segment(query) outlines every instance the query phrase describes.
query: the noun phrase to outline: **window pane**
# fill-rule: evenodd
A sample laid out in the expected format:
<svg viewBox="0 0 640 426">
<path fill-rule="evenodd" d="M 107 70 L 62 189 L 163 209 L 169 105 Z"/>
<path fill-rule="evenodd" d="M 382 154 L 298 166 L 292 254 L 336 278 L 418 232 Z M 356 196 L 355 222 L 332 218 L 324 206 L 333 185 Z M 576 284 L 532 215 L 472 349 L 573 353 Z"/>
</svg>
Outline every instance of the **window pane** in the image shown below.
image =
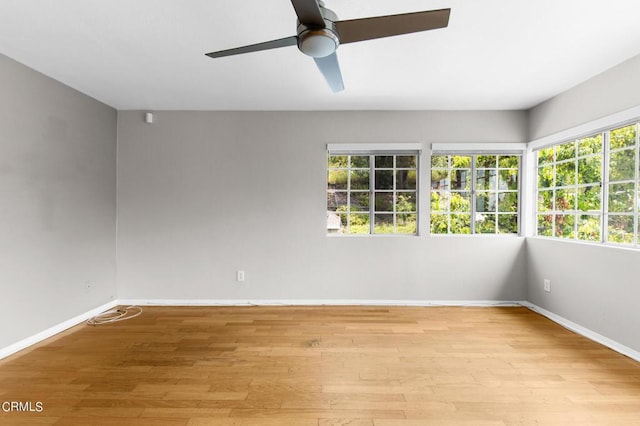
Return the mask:
<svg viewBox="0 0 640 426">
<path fill-rule="evenodd" d="M 543 236 L 552 236 L 552 229 L 553 215 L 538 215 L 537 222 L 538 223 L 537 228 L 537 234 Z"/>
<path fill-rule="evenodd" d="M 416 189 L 416 184 L 417 170 L 399 170 L 395 172 L 396 174 L 396 189 Z"/>
<path fill-rule="evenodd" d="M 499 170 L 499 183 L 498 188 L 501 190 L 518 190 L 518 169 L 513 169 L 511 170 Z"/>
<path fill-rule="evenodd" d="M 451 214 L 451 233 L 456 234 L 471 234 L 470 218 L 470 214 Z"/>
<path fill-rule="evenodd" d="M 567 188 L 565 189 L 557 189 L 555 193 L 555 211 L 575 210 L 576 191 L 575 188 Z"/>
<path fill-rule="evenodd" d="M 510 156 L 499 156 L 499 159 L 498 164 L 500 168 L 512 168 L 517 169 L 519 165 L 519 156 L 512 155 Z"/>
<path fill-rule="evenodd" d="M 451 167 L 454 168 L 471 168 L 471 157 L 469 156 L 452 156 L 451 161 Z"/>
<path fill-rule="evenodd" d="M 633 243 L 634 219 L 632 215 L 608 215 L 607 240 L 610 242 L 625 244 L 629 244 Z"/>
<path fill-rule="evenodd" d="M 347 205 L 347 191 L 342 192 L 330 190 L 327 193 L 327 210 L 332 211 L 336 211 L 341 210 L 346 211 Z"/>
<path fill-rule="evenodd" d="M 466 192 L 457 192 L 455 193 L 451 193 L 450 204 L 450 211 L 455 212 L 471 212 L 471 204 L 470 193 Z"/>
<path fill-rule="evenodd" d="M 410 156 L 396 156 L 396 168 L 411 168 L 415 169 L 417 166 L 417 157 L 414 155 Z"/>
<path fill-rule="evenodd" d="M 396 199 L 396 212 L 417 212 L 416 197 L 416 192 L 398 192 Z"/>
<path fill-rule="evenodd" d="M 328 173 L 328 177 L 327 179 L 329 189 L 340 189 L 345 190 L 347 189 L 348 171 L 346 170 L 329 170 Z"/>
<path fill-rule="evenodd" d="M 448 234 L 448 220 L 449 216 L 446 214 L 431 214 L 430 222 L 430 232 L 433 234 Z"/>
<path fill-rule="evenodd" d="M 393 212 L 393 202 L 394 194 L 385 192 L 386 193 L 376 192 L 375 195 L 375 212 Z"/>
<path fill-rule="evenodd" d="M 586 241 L 600 241 L 601 237 L 600 226 L 601 228 L 600 219 L 600 215 L 582 215 L 579 217 L 578 228 L 578 239 Z"/>
<path fill-rule="evenodd" d="M 496 214 L 476 214 L 476 233 L 496 233 Z"/>
<path fill-rule="evenodd" d="M 471 190 L 471 169 L 455 169 L 451 171 L 451 189 L 464 190 Z"/>
<path fill-rule="evenodd" d="M 449 193 L 444 191 L 431 191 L 431 212 L 444 212 L 448 211 L 449 203 Z"/>
<path fill-rule="evenodd" d="M 546 191 L 538 191 L 538 211 L 543 212 L 548 211 L 553 209 L 553 191 L 550 190 Z"/>
<path fill-rule="evenodd" d="M 554 169 L 553 165 L 548 165 L 550 166 L 546 166 L 538 168 L 538 188 L 551 188 L 554 184 Z"/>
<path fill-rule="evenodd" d="M 575 142 L 574 141 L 563 144 L 556 146 L 556 161 L 560 161 L 575 158 Z"/>
<path fill-rule="evenodd" d="M 374 225 L 374 234 L 394 234 L 393 219 L 393 214 L 375 214 Z"/>
<path fill-rule="evenodd" d="M 498 216 L 498 229 L 499 233 L 503 233 L 516 234 L 518 233 L 518 218 L 517 214 L 502 214 Z"/>
<path fill-rule="evenodd" d="M 417 171 L 418 155 L 328 155 L 327 182 L 327 233 L 367 234 L 378 233 L 392 233 L 417 234 L 418 209 L 417 196 Z M 440 204 L 448 210 L 450 194 L 446 191 L 441 194 L 432 194 L 432 209 L 437 210 Z M 449 170 L 444 168 L 439 173 L 434 168 L 434 178 L 439 178 L 443 186 L 449 186 Z M 444 157 L 444 167 L 450 161 L 448 157 Z"/>
<path fill-rule="evenodd" d="M 480 191 L 476 193 L 476 212 L 496 212 L 496 192 L 480 192 Z"/>
<path fill-rule="evenodd" d="M 483 169 L 477 169 L 476 172 L 476 188 L 479 190 L 493 190 L 497 189 L 497 182 L 496 169 L 485 170 Z"/>
<path fill-rule="evenodd" d="M 351 170 L 351 190 L 357 190 L 359 189 L 364 190 L 369 189 L 369 170 L 368 169 L 364 170 Z"/>
<path fill-rule="evenodd" d="M 328 167 L 331 168 L 347 168 L 348 163 L 347 159 L 349 158 L 345 155 L 340 155 L 342 156 L 329 156 L 328 159 Z"/>
<path fill-rule="evenodd" d="M 448 160 L 449 156 L 447 155 L 432 155 L 431 160 L 431 167 L 433 168 L 437 167 L 442 168 L 447 168 L 448 166 Z"/>
<path fill-rule="evenodd" d="M 368 156 L 351 156 L 351 167 L 354 168 L 364 168 L 369 169 L 370 165 L 370 157 Z"/>
<path fill-rule="evenodd" d="M 503 212 L 518 213 L 518 196 L 517 192 L 499 192 L 498 195 L 498 211 Z"/>
<path fill-rule="evenodd" d="M 431 174 L 431 233 L 471 234 L 471 220 L 475 221 L 475 233 L 494 233 L 501 232 L 498 228 L 498 209 L 504 210 L 505 232 L 514 232 L 518 223 L 519 171 L 520 155 L 453 155 L 449 156 L 432 156 L 432 164 L 440 167 L 432 167 Z M 553 165 L 551 165 L 551 177 L 553 177 Z M 444 169 L 447 162 L 450 168 Z M 472 189 L 477 192 L 472 194 Z"/>
<path fill-rule="evenodd" d="M 625 147 L 630 147 L 635 145 L 636 129 L 636 125 L 635 124 L 616 129 L 610 131 L 610 148 L 613 149 Z"/>
<path fill-rule="evenodd" d="M 431 189 L 449 189 L 448 171 L 439 169 L 431 169 Z"/>
<path fill-rule="evenodd" d="M 578 210 L 585 211 L 600 211 L 601 207 L 601 189 L 599 185 L 593 185 L 595 186 L 590 186 L 578 188 Z"/>
<path fill-rule="evenodd" d="M 582 156 L 599 153 L 602 151 L 602 134 L 598 134 L 593 136 L 582 139 L 578 141 L 578 155 Z"/>
<path fill-rule="evenodd" d="M 602 158 L 599 154 L 598 156 L 589 157 L 582 159 L 578 161 L 578 184 L 591 183 L 599 183 L 601 180 L 601 164 L 602 166 L 601 159 Z"/>
<path fill-rule="evenodd" d="M 575 174 L 575 162 L 567 162 L 565 163 L 561 163 L 556 165 L 556 186 L 561 186 L 572 185 L 576 183 Z"/>
<path fill-rule="evenodd" d="M 345 228 L 347 224 L 347 215 L 343 213 L 344 214 L 339 214 L 335 212 L 327 212 L 327 233 L 343 233 Z"/>
<path fill-rule="evenodd" d="M 538 165 L 543 165 L 548 164 L 554 161 L 554 149 L 555 148 L 552 147 L 544 149 L 538 151 Z"/>
<path fill-rule="evenodd" d="M 394 173 L 393 170 L 375 170 L 375 189 L 378 190 L 382 189 L 393 190 L 393 177 Z"/>
<path fill-rule="evenodd" d="M 481 155 L 476 157 L 476 168 L 496 168 L 497 166 L 497 156 L 483 156 Z"/>
<path fill-rule="evenodd" d="M 608 212 L 633 212 L 634 207 L 635 185 L 634 183 L 626 183 L 624 184 L 613 184 L 609 185 Z"/>
<path fill-rule="evenodd" d="M 573 215 L 555 215 L 555 232 L 557 237 L 566 238 L 575 238 L 574 225 L 575 221 Z"/>
<path fill-rule="evenodd" d="M 369 214 L 350 214 L 350 234 L 370 234 L 370 221 Z"/>
<path fill-rule="evenodd" d="M 626 149 L 610 153 L 609 162 L 609 179 L 612 181 L 633 180 L 635 177 L 635 149 Z"/>
<path fill-rule="evenodd" d="M 406 214 L 402 213 L 397 215 L 396 224 L 396 234 L 417 234 L 417 214 Z"/>
<path fill-rule="evenodd" d="M 359 212 L 357 211 L 368 212 L 369 210 L 369 192 L 352 192 L 350 198 L 351 207 L 350 205 L 351 212 Z"/>
<path fill-rule="evenodd" d="M 375 156 L 375 168 L 393 168 L 393 156 Z"/>
</svg>

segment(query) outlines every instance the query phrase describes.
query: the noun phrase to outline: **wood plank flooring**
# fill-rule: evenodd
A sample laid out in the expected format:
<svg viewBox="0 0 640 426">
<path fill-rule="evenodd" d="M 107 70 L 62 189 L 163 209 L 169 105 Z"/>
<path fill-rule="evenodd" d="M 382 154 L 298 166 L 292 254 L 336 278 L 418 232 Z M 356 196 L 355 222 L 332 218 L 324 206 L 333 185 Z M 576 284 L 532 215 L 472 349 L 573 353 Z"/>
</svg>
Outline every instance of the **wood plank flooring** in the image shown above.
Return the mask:
<svg viewBox="0 0 640 426">
<path fill-rule="evenodd" d="M 145 307 L 142 315 L 127 321 L 99 326 L 81 325 L 0 362 L 0 402 L 43 402 L 43 412 L 0 411 L 0 424 L 115 425 L 277 425 L 350 426 L 495 425 L 640 425 L 640 364 L 569 331 L 525 308 L 397 307 L 342 307 Z"/>
</svg>

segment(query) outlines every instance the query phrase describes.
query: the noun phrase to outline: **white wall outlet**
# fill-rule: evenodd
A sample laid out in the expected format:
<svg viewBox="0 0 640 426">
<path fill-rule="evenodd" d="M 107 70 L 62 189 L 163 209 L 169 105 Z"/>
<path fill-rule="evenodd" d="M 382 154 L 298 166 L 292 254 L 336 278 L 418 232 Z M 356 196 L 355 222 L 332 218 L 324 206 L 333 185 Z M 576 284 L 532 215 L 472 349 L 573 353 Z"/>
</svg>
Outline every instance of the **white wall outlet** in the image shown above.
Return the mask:
<svg viewBox="0 0 640 426">
<path fill-rule="evenodd" d="M 245 280 L 245 271 L 243 270 L 237 270 L 236 273 L 236 281 L 239 282 L 244 282 Z"/>
<path fill-rule="evenodd" d="M 543 288 L 545 292 L 551 292 L 551 283 L 550 279 L 544 279 L 543 282 Z"/>
</svg>

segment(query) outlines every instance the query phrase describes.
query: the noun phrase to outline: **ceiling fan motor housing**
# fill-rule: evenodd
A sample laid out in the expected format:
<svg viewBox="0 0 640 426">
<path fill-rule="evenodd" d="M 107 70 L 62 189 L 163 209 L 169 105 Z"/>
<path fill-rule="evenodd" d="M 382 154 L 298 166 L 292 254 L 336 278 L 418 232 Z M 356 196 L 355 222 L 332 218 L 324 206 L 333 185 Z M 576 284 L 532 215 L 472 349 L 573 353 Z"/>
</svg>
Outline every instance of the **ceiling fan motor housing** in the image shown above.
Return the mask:
<svg viewBox="0 0 640 426">
<path fill-rule="evenodd" d="M 309 56 L 316 58 L 320 58 L 328 56 L 335 52 L 339 45 L 339 37 L 334 22 L 337 21 L 337 15 L 332 11 L 321 6 L 320 8 L 325 24 L 325 28 L 311 27 L 306 25 L 298 21 L 298 47 L 300 51 Z"/>
</svg>

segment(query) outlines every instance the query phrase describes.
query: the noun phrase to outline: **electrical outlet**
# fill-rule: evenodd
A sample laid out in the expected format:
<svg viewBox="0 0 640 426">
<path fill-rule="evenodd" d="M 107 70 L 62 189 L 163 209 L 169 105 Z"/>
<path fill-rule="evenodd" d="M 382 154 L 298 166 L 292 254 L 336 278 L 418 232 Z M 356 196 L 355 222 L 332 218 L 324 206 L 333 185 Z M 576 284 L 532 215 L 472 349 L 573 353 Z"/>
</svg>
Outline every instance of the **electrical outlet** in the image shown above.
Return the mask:
<svg viewBox="0 0 640 426">
<path fill-rule="evenodd" d="M 245 280 L 245 271 L 243 270 L 237 270 L 236 273 L 236 281 L 239 282 L 244 282 Z"/>
<path fill-rule="evenodd" d="M 544 279 L 543 282 L 543 288 L 545 292 L 551 292 L 551 283 L 550 279 Z"/>
</svg>

